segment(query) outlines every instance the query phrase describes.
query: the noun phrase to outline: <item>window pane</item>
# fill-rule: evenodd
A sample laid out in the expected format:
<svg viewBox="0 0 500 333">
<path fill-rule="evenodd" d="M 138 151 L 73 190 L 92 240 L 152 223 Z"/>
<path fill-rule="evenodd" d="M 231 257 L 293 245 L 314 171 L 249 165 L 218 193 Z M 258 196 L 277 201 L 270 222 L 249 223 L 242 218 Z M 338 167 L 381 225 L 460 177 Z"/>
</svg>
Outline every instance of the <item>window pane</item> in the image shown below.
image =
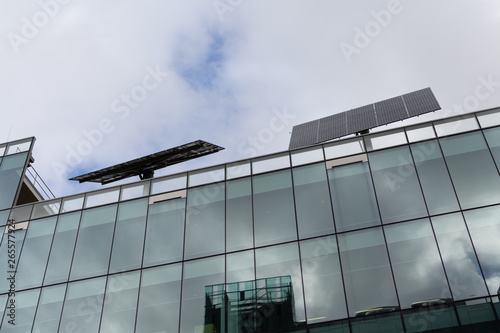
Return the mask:
<svg viewBox="0 0 500 333">
<path fill-rule="evenodd" d="M 13 202 L 16 194 L 27 157 L 29 153 L 23 153 L 10 156 L 7 156 L 0 160 L 0 186 L 2 190 L 0 192 L 0 209 L 9 208 L 13 206 Z"/>
<path fill-rule="evenodd" d="M 300 243 L 306 310 L 309 324 L 338 319 L 347 317 L 345 298 L 336 240 L 335 236 L 331 236 L 312 240 L 304 241 Z"/>
<path fill-rule="evenodd" d="M 250 162 L 248 161 L 244 161 L 242 162 L 238 162 L 230 164 L 227 165 L 226 172 L 226 178 L 228 179 L 232 179 L 245 176 L 249 176 L 251 173 Z"/>
<path fill-rule="evenodd" d="M 451 297 L 441 260 L 431 227 L 429 222 L 426 218 L 425 220 L 414 221 L 385 227 L 385 232 L 391 261 L 401 306 L 405 308 L 412 306 L 418 302 L 439 298 L 446 299 Z"/>
<path fill-rule="evenodd" d="M 281 295 L 281 299 L 275 300 L 280 306 L 271 306 L 264 314 L 269 317 L 269 322 L 275 321 L 280 323 L 281 327 L 270 328 L 285 328 L 295 323 L 305 324 L 304 303 L 300 265 L 297 243 L 269 247 L 255 250 L 256 261 L 256 269 L 257 287 L 259 291 L 258 297 L 261 297 L 261 292 L 267 293 L 271 296 L 280 296 L 273 294 L 273 288 L 286 287 L 288 292 Z M 292 300 L 295 301 L 290 305 L 285 304 Z M 294 317 L 290 313 L 295 313 Z M 291 284 L 291 287 L 287 287 Z"/>
<path fill-rule="evenodd" d="M 110 273 L 133 269 L 141 267 L 146 219 L 148 204 L 148 198 L 137 200 L 119 204 L 118 215 L 114 235 L 111 261 L 110 266 Z"/>
<path fill-rule="evenodd" d="M 77 239 L 74 257 L 70 277 L 73 280 L 107 273 L 108 269 L 113 231 L 117 208 L 117 204 L 87 210 L 82 212 L 82 218 Z"/>
<path fill-rule="evenodd" d="M 254 205 L 255 246 L 267 245 L 297 239 L 291 177 L 290 170 L 286 170 L 253 177 Z"/>
<path fill-rule="evenodd" d="M 461 213 L 457 213 L 432 218 L 432 222 L 435 231 L 438 244 L 453 295 L 453 299 L 457 300 L 488 295 L 485 283 Z"/>
<path fill-rule="evenodd" d="M 500 267 L 498 264 L 498 253 L 500 253 L 500 218 L 500 205 L 491 207 L 464 212 L 465 219 L 481 266 L 486 280 L 490 295 L 496 295 L 500 287 Z"/>
<path fill-rule="evenodd" d="M 16 230 L 15 232 L 10 234 L 6 233 L 3 233 L 3 240 L 0 247 L 0 258 L 5 258 L 2 260 L 0 260 L 0 272 L 5 272 L 5 278 L 0 278 L 0 293 L 5 293 L 9 291 L 10 287 L 10 281 L 6 278 L 8 278 L 13 274 L 9 272 L 16 270 L 19 258 L 23 245 L 26 230 Z M 9 255 L 13 257 L 15 253 L 15 259 L 10 258 Z M 7 231 L 10 226 L 6 226 Z M 8 250 L 12 251 L 9 254 Z M 14 264 L 14 267 L 10 266 Z M 10 248 L 8 247 L 10 244 Z"/>
<path fill-rule="evenodd" d="M 411 149 L 422 188 L 429 212 L 432 215 L 458 210 L 459 206 L 456 197 L 446 166 L 437 141 L 433 141 L 415 144 L 411 145 Z"/>
<path fill-rule="evenodd" d="M 54 232 L 57 217 L 52 217 L 44 219 L 32 221 L 29 225 L 18 267 L 16 285 L 16 289 L 24 289 L 41 286 L 44 275 Z"/>
<path fill-rule="evenodd" d="M 487 143 L 493 156 L 497 166 L 497 168 L 500 164 L 500 127 L 499 127 L 487 130 L 484 131 L 485 138 L 486 136 Z"/>
<path fill-rule="evenodd" d="M 76 239 L 76 238 L 81 212 L 76 212 L 59 216 L 48 263 L 44 281 L 44 285 L 62 282 L 68 280 L 69 272 L 72 260 Z"/>
<path fill-rule="evenodd" d="M 361 311 L 376 307 L 385 306 L 390 306 L 397 308 L 398 304 L 386 249 L 382 232 L 380 228 L 371 229 L 343 234 L 338 236 L 343 274 L 350 316 L 355 316 L 357 311 Z"/>
<path fill-rule="evenodd" d="M 399 129 L 391 132 L 386 132 L 379 134 L 375 134 L 365 137 L 365 142 L 367 147 L 367 151 L 375 150 L 384 148 L 403 144 L 407 143 L 406 136 L 403 129 Z"/>
<path fill-rule="evenodd" d="M 102 308 L 106 277 L 81 281 L 68 284 L 68 288 L 65 300 L 59 332 L 70 332 L 77 331 L 83 333 L 94 333 L 98 331 Z"/>
<path fill-rule="evenodd" d="M 333 219 L 325 167 L 324 163 L 295 168 L 293 170 L 294 189 L 296 205 L 298 229 L 300 238 L 329 234 L 334 232 Z"/>
<path fill-rule="evenodd" d="M 434 125 L 438 136 L 444 136 L 472 130 L 480 128 L 474 115 L 471 115 L 466 115 L 456 118 L 448 119 L 440 121 L 435 122 Z"/>
<path fill-rule="evenodd" d="M 22 292 L 16 292 L 15 295 L 10 297 L 7 303 L 7 305 L 11 304 L 11 300 L 15 305 L 15 313 L 12 314 L 10 311 L 6 311 L 1 328 L 1 332 L 18 333 L 30 332 L 33 324 L 33 321 L 39 297 L 40 289 L 31 290 Z"/>
<path fill-rule="evenodd" d="M 269 171 L 274 170 L 290 167 L 290 158 L 288 153 L 283 153 L 285 154 L 274 155 L 253 160 L 252 163 L 252 170 L 253 174 L 261 173 Z"/>
<path fill-rule="evenodd" d="M 0 295 L 0 318 L 3 318 L 4 311 L 6 307 L 7 297 L 8 299 L 8 294 L 2 294 L 4 295 Z M 0 149 L 1 151 L 1 147 Z"/>
<path fill-rule="evenodd" d="M 87 195 L 86 201 L 85 203 L 85 207 L 92 207 L 100 205 L 102 205 L 110 203 L 117 202 L 119 197 L 119 189 L 108 189 L 110 190 L 105 190 L 88 194 Z"/>
<path fill-rule="evenodd" d="M 458 197 L 460 203 L 463 209 L 471 208 L 500 202 L 500 178 L 494 164 L 481 133 L 476 132 L 455 136 L 440 140 L 443 151 Z"/>
<path fill-rule="evenodd" d="M 136 332 L 146 333 L 169 332 L 177 332 L 179 323 L 180 292 L 181 288 L 181 264 L 174 264 L 160 267 L 142 270 L 142 274 Z"/>
<path fill-rule="evenodd" d="M 406 129 L 406 133 L 408 137 L 409 142 L 414 142 L 435 138 L 436 136 L 434 132 L 434 129 L 432 125 L 418 125 L 420 126 L 416 126 L 409 128 Z"/>
<path fill-rule="evenodd" d="M 498 332 L 499 326 L 495 322 L 495 318 L 493 306 L 490 300 L 484 299 L 475 300 L 460 302 L 457 304 L 457 311 L 464 332 L 478 332 L 485 333 L 492 332 L 490 333 Z"/>
<path fill-rule="evenodd" d="M 184 272 L 182 292 L 182 298 L 181 321 L 180 332 L 196 332 L 215 328 L 214 332 L 224 332 L 224 328 L 215 326 L 219 324 L 223 325 L 225 323 L 223 310 L 214 311 L 209 301 L 208 294 L 206 298 L 206 289 L 212 286 L 224 284 L 225 277 L 224 256 L 218 256 L 184 263 Z"/>
<path fill-rule="evenodd" d="M 453 306 L 448 304 L 433 304 L 435 305 L 407 310 L 403 312 L 403 318 L 406 328 L 406 332 L 410 333 L 417 332 L 437 332 L 456 333 L 461 332 Z"/>
<path fill-rule="evenodd" d="M 33 328 L 33 333 L 44 332 L 57 332 L 58 327 L 59 325 L 63 302 L 66 290 L 66 284 L 43 288 L 41 294 Z"/>
<path fill-rule="evenodd" d="M 253 232 L 252 211 L 251 178 L 244 178 L 244 179 L 229 181 L 226 184 L 226 231 L 227 235 L 226 240 L 226 247 L 228 252 L 238 250 L 249 248 L 253 246 Z"/>
<path fill-rule="evenodd" d="M 188 190 L 187 199 L 186 231 L 185 258 L 187 259 L 220 253 L 224 252 L 225 226 L 225 196 L 223 184 L 216 184 Z"/>
<path fill-rule="evenodd" d="M 386 314 L 380 314 L 368 317 L 362 318 L 357 318 L 351 321 L 352 331 L 356 333 L 399 333 L 404 332 L 402 323 L 400 315 L 397 313 L 388 313 Z"/>
<path fill-rule="evenodd" d="M 226 266 L 227 283 L 237 283 L 245 281 L 250 281 L 255 280 L 254 263 L 254 253 L 252 249 L 248 251 L 240 252 L 232 254 L 227 254 L 226 259 Z"/>
<path fill-rule="evenodd" d="M 150 183 L 151 182 L 147 181 L 146 182 L 139 184 L 130 185 L 122 187 L 120 200 L 127 200 L 140 197 L 147 196 L 149 193 Z"/>
<path fill-rule="evenodd" d="M 172 191 L 186 188 L 187 180 L 187 176 L 185 174 L 181 175 L 172 176 L 152 181 L 152 189 L 151 194 L 155 194 Z"/>
<path fill-rule="evenodd" d="M 376 193 L 383 222 L 388 223 L 426 216 L 427 212 L 418 180 L 408 147 L 399 147 L 392 149 L 370 153 L 369 160 L 371 166 Z"/>
<path fill-rule="evenodd" d="M 372 182 L 369 170 L 368 163 L 356 163 L 332 168 L 328 171 L 328 175 L 330 182 L 330 189 L 334 211 L 336 230 L 339 232 L 381 224 L 378 211 Z"/>
<path fill-rule="evenodd" d="M 145 249 L 144 250 L 144 267 L 182 260 L 184 233 L 185 198 L 180 198 L 156 203 L 150 206 L 148 214 Z"/>
<path fill-rule="evenodd" d="M 355 139 L 351 141 L 343 141 L 336 143 L 329 144 L 324 146 L 325 155 L 327 160 L 340 157 L 357 154 L 365 152 L 364 144 L 362 139 Z"/>
<path fill-rule="evenodd" d="M 140 276 L 140 271 L 136 271 L 129 273 L 121 274 L 109 276 L 105 296 L 100 332 L 107 333 L 133 333 L 135 324 L 137 301 Z"/>
</svg>

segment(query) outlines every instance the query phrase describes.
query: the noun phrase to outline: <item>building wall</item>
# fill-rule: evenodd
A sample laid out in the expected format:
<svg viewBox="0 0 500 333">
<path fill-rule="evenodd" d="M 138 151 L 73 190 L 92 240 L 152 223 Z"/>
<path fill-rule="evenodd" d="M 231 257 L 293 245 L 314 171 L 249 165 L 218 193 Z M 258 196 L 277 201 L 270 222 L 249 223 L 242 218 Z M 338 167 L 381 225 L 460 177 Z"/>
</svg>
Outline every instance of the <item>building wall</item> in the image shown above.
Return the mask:
<svg viewBox="0 0 500 333">
<path fill-rule="evenodd" d="M 216 315 L 223 320 L 215 325 L 206 321 L 207 286 L 218 286 L 218 295 L 230 294 L 236 286 L 243 292 L 260 281 L 286 276 L 290 277 L 293 291 L 293 323 L 282 321 L 280 332 L 499 332 L 500 241 L 500 113 L 498 109 L 365 136 L 346 139 L 312 147 L 72 196 L 13 208 L 9 218 L 16 226 L 17 272 L 13 289 L 8 277 L 9 233 L 4 233 L 0 249 L 0 272 L 7 277 L 0 279 L 0 309 L 4 312 L 0 332 L 215 332 L 217 327 L 228 327 L 228 313 L 234 317 L 234 308 Z M 265 332 L 263 325 L 282 315 L 278 307 L 256 307 L 251 322 L 242 324 L 250 332 Z M 14 317 L 16 326 L 8 324 Z"/>
</svg>

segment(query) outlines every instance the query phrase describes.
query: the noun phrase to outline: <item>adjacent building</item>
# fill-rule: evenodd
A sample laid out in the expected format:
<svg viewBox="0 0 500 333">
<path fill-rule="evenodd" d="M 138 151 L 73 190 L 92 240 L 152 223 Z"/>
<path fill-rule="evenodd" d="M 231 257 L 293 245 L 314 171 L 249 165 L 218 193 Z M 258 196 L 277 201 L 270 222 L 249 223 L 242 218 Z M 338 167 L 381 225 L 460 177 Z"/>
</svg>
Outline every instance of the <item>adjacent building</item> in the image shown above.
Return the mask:
<svg viewBox="0 0 500 333">
<path fill-rule="evenodd" d="M 0 298 L 0 332 L 133 332 L 144 333 L 295 332 L 308 333 L 389 332 L 500 332 L 500 108 L 369 134 L 365 134 L 269 155 L 59 198 L 54 198 L 34 170 L 32 152 L 34 137 L 0 145 Z"/>
</svg>

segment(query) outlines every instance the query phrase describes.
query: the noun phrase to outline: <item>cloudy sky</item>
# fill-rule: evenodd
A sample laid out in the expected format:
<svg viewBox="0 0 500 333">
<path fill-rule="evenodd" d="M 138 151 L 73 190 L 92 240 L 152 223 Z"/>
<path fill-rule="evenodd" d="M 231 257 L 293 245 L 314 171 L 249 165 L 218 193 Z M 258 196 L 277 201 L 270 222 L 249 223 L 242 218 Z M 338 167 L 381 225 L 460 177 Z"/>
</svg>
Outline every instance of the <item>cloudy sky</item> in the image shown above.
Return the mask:
<svg viewBox="0 0 500 333">
<path fill-rule="evenodd" d="M 35 135 L 34 166 L 57 196 L 99 188 L 96 184 L 79 184 L 66 180 L 71 177 L 199 139 L 225 147 L 225 151 L 155 173 L 162 175 L 284 150 L 288 147 L 291 128 L 297 124 L 430 86 L 444 110 L 417 119 L 421 121 L 500 106 L 500 3 L 496 0 L 314 0 L 163 0 L 135 1 L 55 0 L 1 1 L 0 17 L 0 143 Z"/>
</svg>

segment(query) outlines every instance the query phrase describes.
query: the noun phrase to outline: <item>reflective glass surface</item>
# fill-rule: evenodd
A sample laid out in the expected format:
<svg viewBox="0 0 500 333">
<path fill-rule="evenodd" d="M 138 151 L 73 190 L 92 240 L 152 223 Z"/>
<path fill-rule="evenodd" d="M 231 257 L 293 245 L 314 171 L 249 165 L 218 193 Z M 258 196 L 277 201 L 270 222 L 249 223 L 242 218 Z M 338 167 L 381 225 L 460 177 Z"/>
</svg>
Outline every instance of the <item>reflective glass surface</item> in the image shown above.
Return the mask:
<svg viewBox="0 0 500 333">
<path fill-rule="evenodd" d="M 18 333 L 30 332 L 33 324 L 36 309 L 40 292 L 40 288 L 16 293 L 9 296 L 7 308 L 11 305 L 15 306 L 13 314 L 9 309 L 5 315 L 1 327 L 1 332 Z"/>
<path fill-rule="evenodd" d="M 115 221 L 116 217 L 117 205 L 104 206 L 83 211 L 75 249 L 74 257 L 71 269 L 70 279 L 72 280 L 104 274 L 108 273 L 108 268 Z"/>
<path fill-rule="evenodd" d="M 223 184 L 216 184 L 188 190 L 187 199 L 186 227 L 185 246 L 185 259 L 193 258 L 220 253 L 224 252 L 225 230 L 225 192 Z"/>
<path fill-rule="evenodd" d="M 406 308 L 419 304 L 418 302 L 439 298 L 445 299 L 451 297 L 443 267 L 431 227 L 430 222 L 426 219 L 384 227 L 385 231 L 389 253 L 401 307 Z"/>
<path fill-rule="evenodd" d="M 27 153 L 14 154 L 16 155 L 7 156 L 1 159 L 0 160 L 0 185 L 1 189 L 0 194 L 0 209 L 11 208 L 17 191 L 26 160 L 29 154 Z"/>
<path fill-rule="evenodd" d="M 434 140 L 411 145 L 411 150 L 428 209 L 430 214 L 432 215 L 459 210 L 458 202 L 438 143 L 437 141 Z"/>
<path fill-rule="evenodd" d="M 57 332 L 60 320 L 66 288 L 67 284 L 55 285 L 57 286 L 46 287 L 42 289 L 33 327 L 33 333 L 52 332 Z"/>
<path fill-rule="evenodd" d="M 469 133 L 442 139 L 440 141 L 447 165 L 461 205 L 462 209 L 472 208 L 476 207 L 500 202 L 500 178 L 490 153 L 486 145 L 484 138 L 480 132 Z"/>
<path fill-rule="evenodd" d="M 291 175 L 290 170 L 286 170 L 253 177 L 253 188 L 255 245 L 260 246 L 297 239 L 297 233 L 295 219 L 295 213 L 292 186 Z"/>
<path fill-rule="evenodd" d="M 143 267 L 182 260 L 183 249 L 185 204 L 185 198 L 180 198 L 161 202 L 150 205 L 147 224 L 146 241 L 144 252 Z"/>
<path fill-rule="evenodd" d="M 403 312 L 403 318 L 407 332 L 437 332 L 456 333 L 461 332 L 458 322 L 456 314 L 452 306 L 447 304 L 435 304 L 435 305 L 407 310 Z"/>
<path fill-rule="evenodd" d="M 330 185 L 331 197 L 335 219 L 335 225 L 338 232 L 371 226 L 380 224 L 380 220 L 373 186 L 367 162 L 339 166 L 328 170 L 328 174 Z"/>
<path fill-rule="evenodd" d="M 461 325 L 462 325 L 462 330 L 466 332 L 474 332 L 489 333 L 498 332 L 500 328 L 498 321 L 495 324 L 495 317 L 493 305 L 489 299 L 478 299 L 476 300 L 465 301 L 457 303 L 457 310 Z"/>
<path fill-rule="evenodd" d="M 136 332 L 146 333 L 169 332 L 178 332 L 181 283 L 181 264 L 174 264 L 165 266 L 143 270 L 142 275 L 137 319 Z"/>
<path fill-rule="evenodd" d="M 331 202 L 329 199 L 329 192 L 326 172 L 324 163 L 320 163 L 301 167 L 293 168 L 293 179 L 299 238 L 304 238 L 333 233 L 334 229 Z"/>
<path fill-rule="evenodd" d="M 408 147 L 399 147 L 368 154 L 372 172 L 376 194 L 383 223 L 388 223 L 426 216 L 427 212 L 411 155 Z"/>
<path fill-rule="evenodd" d="M 488 145 L 496 163 L 497 167 L 497 169 L 500 164 L 500 127 L 499 127 L 483 131 Z"/>
<path fill-rule="evenodd" d="M 118 272 L 137 268 L 141 267 L 143 252 L 144 238 L 148 205 L 148 200 L 146 198 L 127 202 L 119 204 L 117 219 L 114 234 L 110 267 L 110 273 Z"/>
<path fill-rule="evenodd" d="M 226 283 L 238 283 L 244 281 L 248 281 L 255 280 L 254 255 L 254 250 L 250 250 L 226 255 Z"/>
<path fill-rule="evenodd" d="M 0 262 L 0 272 L 5 272 L 4 278 L 0 278 L 0 293 L 4 293 L 9 291 L 11 284 L 11 280 L 15 270 L 16 270 L 20 254 L 21 254 L 26 230 L 17 230 L 13 233 L 4 233 L 0 235 L 1 237 L 3 234 L 3 239 L 0 246 L 0 258 L 4 258 Z M 8 231 L 9 226 L 7 226 L 5 231 Z"/>
<path fill-rule="evenodd" d="M 340 249 L 341 265 L 343 270 L 343 274 L 349 311 L 349 315 L 354 317 L 358 311 L 362 311 L 381 306 L 390 306 L 397 307 L 398 303 L 397 299 L 383 235 L 381 228 L 375 228 L 338 235 L 338 240 Z"/>
<path fill-rule="evenodd" d="M 244 178 L 239 180 L 227 181 L 226 186 L 226 251 L 231 251 L 245 249 L 249 248 L 253 246 L 253 221 L 252 206 L 251 183 L 251 178 Z"/>
</svg>

